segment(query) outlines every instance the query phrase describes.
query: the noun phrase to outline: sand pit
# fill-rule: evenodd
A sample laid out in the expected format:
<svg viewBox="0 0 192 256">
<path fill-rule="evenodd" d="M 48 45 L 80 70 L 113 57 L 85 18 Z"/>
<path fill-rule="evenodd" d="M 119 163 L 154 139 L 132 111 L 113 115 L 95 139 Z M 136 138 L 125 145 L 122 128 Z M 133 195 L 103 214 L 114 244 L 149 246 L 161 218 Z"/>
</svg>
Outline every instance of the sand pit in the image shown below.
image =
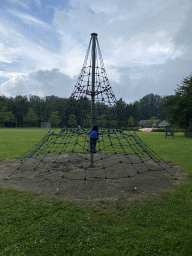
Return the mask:
<svg viewBox="0 0 192 256">
<path fill-rule="evenodd" d="M 137 166 L 138 174 L 130 163 L 123 164 L 121 163 L 116 163 L 117 156 L 104 155 L 104 159 L 106 168 L 102 168 L 103 164 L 98 153 L 94 154 L 94 168 L 89 168 L 89 159 L 85 161 L 85 155 L 81 154 L 76 155 L 68 163 L 69 154 L 61 154 L 57 162 L 53 164 L 55 157 L 54 155 L 49 155 L 46 159 L 46 161 L 42 161 L 42 156 L 34 158 L 30 158 L 17 170 L 13 174 L 13 171 L 18 167 L 19 162 L 15 160 L 0 162 L 0 187 L 10 187 L 19 190 L 24 190 L 38 193 L 40 195 L 54 196 L 67 199 L 102 200 L 128 200 L 134 197 L 143 197 L 158 196 L 158 193 L 166 189 L 171 189 L 179 183 L 183 182 L 184 178 L 183 177 L 184 175 L 181 167 L 174 165 L 169 169 L 165 163 L 160 163 L 167 171 L 163 170 L 147 171 L 147 169 L 143 163 L 138 163 Z M 153 160 L 149 160 L 147 164 L 152 170 L 156 169 L 156 164 Z M 121 155 L 118 155 L 118 159 L 123 163 L 125 156 Z M 136 163 L 136 156 L 128 158 Z M 86 175 L 86 180 L 84 180 L 85 176 L 85 166 L 87 166 Z M 122 178 L 127 176 L 127 172 L 131 178 Z M 39 163 L 35 170 L 33 170 L 37 163 Z M 58 194 L 55 193 L 59 186 Z M 8 179 L 5 178 L 10 175 Z"/>
</svg>

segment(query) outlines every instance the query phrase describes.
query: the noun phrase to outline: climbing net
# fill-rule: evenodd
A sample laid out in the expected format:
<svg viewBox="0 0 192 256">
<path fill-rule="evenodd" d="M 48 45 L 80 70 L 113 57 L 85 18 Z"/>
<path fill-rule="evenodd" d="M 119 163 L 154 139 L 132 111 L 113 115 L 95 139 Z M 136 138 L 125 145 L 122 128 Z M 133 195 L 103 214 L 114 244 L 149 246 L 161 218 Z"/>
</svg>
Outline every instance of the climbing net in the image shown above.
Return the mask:
<svg viewBox="0 0 192 256">
<path fill-rule="evenodd" d="M 68 122 L 70 117 L 78 120 L 78 124 L 83 127 L 90 126 L 90 121 L 91 97 L 94 92 L 94 123 L 96 123 L 100 126 L 110 128 L 117 126 L 117 122 L 121 123 L 121 127 L 124 123 L 123 122 L 124 120 L 121 116 L 121 112 L 118 107 L 118 103 L 109 82 L 104 65 L 98 40 L 96 37 L 96 41 L 95 72 L 95 89 L 92 93 L 92 58 L 88 59 L 91 48 L 92 37 L 91 38 L 86 55 L 79 77 L 69 100 L 66 107 L 63 112 L 62 121 L 63 119 L 62 125 L 68 126 Z"/>
<path fill-rule="evenodd" d="M 64 180 L 81 180 L 98 181 L 104 179 L 116 179 L 127 178 L 131 180 L 137 175 L 153 171 L 165 171 L 170 174 L 166 168 L 171 166 L 165 162 L 142 141 L 136 133 L 129 132 L 122 129 L 117 129 L 118 124 L 123 125 L 123 118 L 121 118 L 121 112 L 118 108 L 118 104 L 107 77 L 97 37 L 96 40 L 95 82 L 94 92 L 92 85 L 92 57 L 89 61 L 89 55 L 92 44 L 92 38 L 91 38 L 81 72 L 67 105 L 64 109 L 60 128 L 49 131 L 36 145 L 17 160 L 17 167 L 6 177 L 7 179 L 13 174 L 19 171 L 23 172 L 28 171 L 36 171 L 40 173 L 45 173 L 61 178 L 60 184 Z M 90 153 L 90 129 L 85 129 L 90 126 L 90 121 L 92 117 L 95 123 L 99 126 L 99 138 L 96 146 L 97 154 Z M 94 116 L 90 117 L 91 99 L 94 93 Z M 56 190 L 58 192 L 60 185 Z"/>
<path fill-rule="evenodd" d="M 89 166 L 91 165 L 89 146 L 89 131 L 82 129 L 70 129 L 66 128 L 61 130 L 57 129 L 51 132 L 50 132 L 22 157 L 16 160 L 19 163 L 17 167 L 7 178 L 17 171 L 36 171 L 40 173 L 47 173 L 61 178 L 60 185 L 63 180 L 79 180 L 98 181 L 104 179 L 115 179 L 128 178 L 131 180 L 136 175 L 152 171 L 165 171 L 170 174 L 166 167 L 170 167 L 170 165 L 164 161 L 156 154 L 140 139 L 136 133 L 123 132 L 122 130 L 104 130 L 100 131 L 99 140 L 97 144 L 97 152 L 94 156 L 94 167 Z M 58 192 L 59 187 L 57 189 Z"/>
</svg>

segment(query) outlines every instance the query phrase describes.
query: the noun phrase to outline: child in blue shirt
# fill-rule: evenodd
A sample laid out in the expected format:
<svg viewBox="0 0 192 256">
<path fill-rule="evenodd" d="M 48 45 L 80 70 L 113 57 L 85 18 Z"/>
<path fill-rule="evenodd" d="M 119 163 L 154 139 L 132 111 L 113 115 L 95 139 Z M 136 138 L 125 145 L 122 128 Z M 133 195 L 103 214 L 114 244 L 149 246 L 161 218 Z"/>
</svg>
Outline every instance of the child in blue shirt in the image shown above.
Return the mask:
<svg viewBox="0 0 192 256">
<path fill-rule="evenodd" d="M 93 125 L 93 126 L 90 133 L 90 152 L 96 153 L 96 141 L 98 140 L 99 136 L 98 129 L 97 125 Z"/>
</svg>

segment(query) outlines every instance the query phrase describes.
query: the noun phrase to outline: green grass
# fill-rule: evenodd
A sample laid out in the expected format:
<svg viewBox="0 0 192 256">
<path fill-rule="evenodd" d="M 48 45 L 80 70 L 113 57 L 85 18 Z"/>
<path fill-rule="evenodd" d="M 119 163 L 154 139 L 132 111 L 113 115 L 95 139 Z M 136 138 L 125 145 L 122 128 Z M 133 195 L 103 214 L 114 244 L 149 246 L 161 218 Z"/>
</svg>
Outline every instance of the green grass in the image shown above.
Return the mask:
<svg viewBox="0 0 192 256">
<path fill-rule="evenodd" d="M 16 158 L 22 155 L 26 152 L 38 142 L 47 132 L 47 131 L 43 129 L 33 128 L 26 128 L 28 129 L 20 128 L 15 128 L 11 129 L 0 129 L 0 161 L 7 159 L 14 158 Z"/>
<path fill-rule="evenodd" d="M 175 137 L 174 139 L 171 137 L 165 138 L 165 133 L 160 133 L 142 132 L 138 132 L 139 137 L 155 152 L 162 158 L 166 161 L 175 163 L 184 167 L 192 171 L 192 139 L 184 137 L 184 134 L 179 132 L 180 133 L 175 133 Z"/>
<path fill-rule="evenodd" d="M 177 133 L 175 139 L 169 138 L 165 139 L 164 133 L 149 133 L 139 132 L 138 134 L 144 142 L 164 159 L 175 163 L 184 167 L 188 175 L 188 179 L 185 184 L 178 186 L 173 190 L 163 192 L 158 198 L 142 199 L 137 199 L 130 201 L 99 201 L 90 202 L 82 201 L 69 201 L 56 198 L 46 197 L 41 197 L 33 193 L 18 191 L 8 188 L 0 188 L 0 255 L 95 255 L 129 255 L 134 256 L 153 255 L 173 255 L 188 256 L 192 255 L 192 160 L 192 139 L 187 139 L 181 133 Z M 41 130 L 15 129 L 0 130 L 1 150 L 0 155 L 1 159 L 12 158 L 26 152 L 33 144 L 37 143 L 46 132 Z M 2 148 L 9 149 L 7 152 L 2 153 Z"/>
</svg>

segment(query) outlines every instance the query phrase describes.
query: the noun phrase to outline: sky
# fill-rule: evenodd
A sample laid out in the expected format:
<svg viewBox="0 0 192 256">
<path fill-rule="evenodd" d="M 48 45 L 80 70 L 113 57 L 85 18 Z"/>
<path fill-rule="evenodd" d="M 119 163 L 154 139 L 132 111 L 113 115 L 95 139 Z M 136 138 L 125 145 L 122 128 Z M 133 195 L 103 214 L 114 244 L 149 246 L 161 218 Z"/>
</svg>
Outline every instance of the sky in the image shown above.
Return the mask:
<svg viewBox="0 0 192 256">
<path fill-rule="evenodd" d="M 37 95 L 41 97 L 53 95 L 66 98 L 71 95 L 81 70 L 92 33 L 97 33 L 100 47 L 108 78 L 115 94 L 117 99 L 121 98 L 127 103 L 133 102 L 140 99 L 149 93 L 157 94 L 161 96 L 174 95 L 177 87 L 185 77 L 191 76 L 192 70 L 192 0 L 81 0 L 0 0 L 0 96 L 13 97 L 18 96 Z"/>
</svg>

